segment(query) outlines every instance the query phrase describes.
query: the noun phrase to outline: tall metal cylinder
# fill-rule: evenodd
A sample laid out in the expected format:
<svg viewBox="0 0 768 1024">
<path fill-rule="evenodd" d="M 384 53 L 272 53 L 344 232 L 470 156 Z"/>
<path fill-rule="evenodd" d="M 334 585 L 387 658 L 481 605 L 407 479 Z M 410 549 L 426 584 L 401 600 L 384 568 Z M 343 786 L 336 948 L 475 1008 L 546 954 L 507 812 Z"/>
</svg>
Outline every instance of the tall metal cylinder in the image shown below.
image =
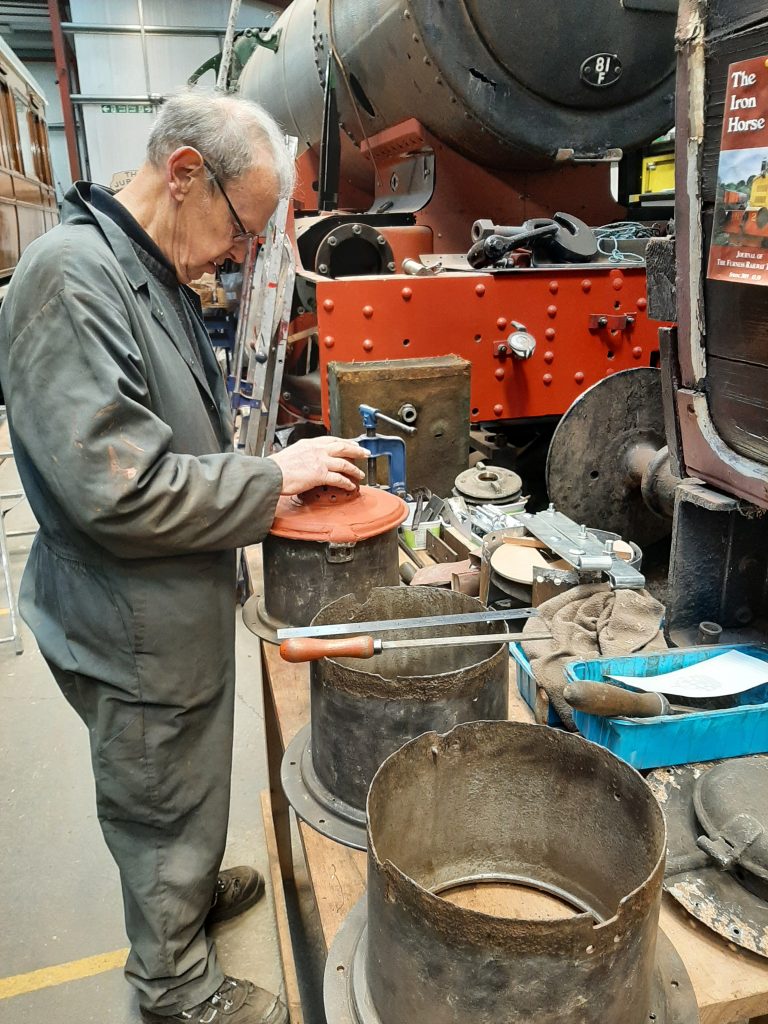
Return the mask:
<svg viewBox="0 0 768 1024">
<path fill-rule="evenodd" d="M 341 1024 L 542 1024 L 640 1024 L 697 1020 L 695 998 L 680 960 L 657 940 L 666 840 L 664 817 L 648 786 L 634 770 L 605 750 L 576 736 L 543 727 L 506 722 L 478 722 L 459 726 L 446 735 L 422 734 L 386 760 L 373 779 L 368 798 L 368 887 L 363 920 L 359 909 L 356 929 L 345 924 L 329 956 L 325 984 L 327 1017 Z"/>
<path fill-rule="evenodd" d="M 386 651 L 370 659 L 324 659 L 311 665 L 311 725 L 287 749 L 282 772 L 284 787 L 296 812 L 324 834 L 348 845 L 365 848 L 365 803 L 370 782 L 382 762 L 402 744 L 430 729 L 446 730 L 466 721 L 506 719 L 508 710 L 509 658 L 506 645 L 490 641 L 487 646 L 406 648 Z M 372 590 L 363 604 L 352 594 L 328 605 L 313 619 L 313 626 L 354 621 L 390 620 L 480 612 L 484 606 L 473 597 L 428 587 L 383 587 Z M 503 632 L 502 622 L 397 630 L 397 638 Z"/>
<path fill-rule="evenodd" d="M 526 167 L 553 160 L 569 150 L 585 158 L 616 147 L 634 147 L 654 137 L 673 122 L 674 78 L 674 37 L 676 2 L 670 0 L 450 0 L 295 0 L 275 26 L 276 51 L 259 47 L 248 63 L 239 82 L 242 93 L 261 103 L 308 147 L 315 147 L 320 141 L 323 93 L 328 56 L 341 68 L 337 91 L 342 126 L 356 144 L 413 116 L 438 138 L 477 162 L 498 167 Z"/>
</svg>

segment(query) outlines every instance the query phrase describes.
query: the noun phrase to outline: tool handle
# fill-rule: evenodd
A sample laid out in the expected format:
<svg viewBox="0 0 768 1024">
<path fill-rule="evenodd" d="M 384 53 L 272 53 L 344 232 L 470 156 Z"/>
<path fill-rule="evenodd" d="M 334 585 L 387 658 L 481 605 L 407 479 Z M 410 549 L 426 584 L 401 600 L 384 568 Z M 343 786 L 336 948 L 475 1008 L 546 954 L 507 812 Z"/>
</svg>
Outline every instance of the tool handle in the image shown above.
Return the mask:
<svg viewBox="0 0 768 1024">
<path fill-rule="evenodd" d="M 328 657 L 371 658 L 376 652 L 376 644 L 373 637 L 364 635 L 335 639 L 301 638 L 292 638 L 285 641 L 281 644 L 279 649 L 281 657 L 285 660 L 292 663 L 301 663 L 315 661 Z"/>
<path fill-rule="evenodd" d="M 610 684 L 581 681 L 566 685 L 563 692 L 564 699 L 573 708 L 585 713 L 607 718 L 618 717 L 649 718 L 671 714 L 669 703 L 663 695 L 656 693 L 635 693 Z"/>
</svg>

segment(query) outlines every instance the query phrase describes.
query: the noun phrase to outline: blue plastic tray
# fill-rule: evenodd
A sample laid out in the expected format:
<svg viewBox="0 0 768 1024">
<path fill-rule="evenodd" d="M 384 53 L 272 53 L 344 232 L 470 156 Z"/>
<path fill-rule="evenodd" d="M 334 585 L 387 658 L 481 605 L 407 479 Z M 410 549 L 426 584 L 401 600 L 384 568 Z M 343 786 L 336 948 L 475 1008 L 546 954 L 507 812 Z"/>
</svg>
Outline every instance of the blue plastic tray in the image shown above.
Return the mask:
<svg viewBox="0 0 768 1024">
<path fill-rule="evenodd" d="M 768 684 L 737 695 L 739 706 L 723 710 L 696 712 L 646 719 L 608 719 L 574 711 L 574 722 L 583 736 L 607 748 L 637 769 L 645 769 L 768 752 Z M 609 682 L 615 685 L 622 685 L 606 678 L 612 675 L 642 677 L 659 675 L 686 667 L 735 649 L 768 662 L 768 647 L 761 645 L 724 645 L 710 647 L 682 648 L 645 655 L 577 661 L 567 665 L 565 671 L 569 681 Z M 519 658 L 512 652 L 519 666 Z"/>
<path fill-rule="evenodd" d="M 522 697 L 531 710 L 535 711 L 537 691 L 537 684 L 533 674 L 531 666 L 520 644 L 516 643 L 509 643 L 510 654 L 516 664 L 516 680 L 518 689 Z M 547 724 L 551 726 L 557 726 L 562 725 L 562 720 L 550 704 L 549 706 Z"/>
</svg>

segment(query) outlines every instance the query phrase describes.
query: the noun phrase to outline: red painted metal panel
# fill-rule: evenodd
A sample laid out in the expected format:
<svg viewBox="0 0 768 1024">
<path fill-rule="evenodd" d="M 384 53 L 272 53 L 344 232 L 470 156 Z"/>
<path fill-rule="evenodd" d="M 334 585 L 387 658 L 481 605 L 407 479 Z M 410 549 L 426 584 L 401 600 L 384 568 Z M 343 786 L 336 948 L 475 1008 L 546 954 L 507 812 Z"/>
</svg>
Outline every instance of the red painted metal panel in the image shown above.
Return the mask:
<svg viewBox="0 0 768 1024">
<path fill-rule="evenodd" d="M 324 419 L 328 424 L 327 364 L 332 361 L 364 361 L 454 354 L 472 362 L 471 407 L 472 423 L 561 415 L 583 390 L 613 372 L 650 363 L 658 347 L 658 323 L 646 319 L 646 270 L 587 265 L 550 271 L 519 270 L 505 274 L 445 274 L 432 278 L 402 276 L 320 281 L 317 287 L 318 323 Z M 498 354 L 499 345 L 513 330 L 513 321 L 523 324 L 538 341 L 534 355 L 526 361 Z M 616 327 L 626 317 L 624 329 Z M 605 317 L 606 326 L 596 326 Z"/>
</svg>

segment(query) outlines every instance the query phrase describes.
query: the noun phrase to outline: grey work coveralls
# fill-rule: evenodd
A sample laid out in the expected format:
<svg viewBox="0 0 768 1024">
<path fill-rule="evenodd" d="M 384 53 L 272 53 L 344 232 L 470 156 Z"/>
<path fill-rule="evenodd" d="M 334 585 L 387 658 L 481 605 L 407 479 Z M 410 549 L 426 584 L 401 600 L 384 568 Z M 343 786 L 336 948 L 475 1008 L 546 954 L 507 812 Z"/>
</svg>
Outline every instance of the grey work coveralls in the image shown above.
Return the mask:
<svg viewBox="0 0 768 1024">
<path fill-rule="evenodd" d="M 115 222 L 89 204 L 90 186 L 81 182 L 66 195 L 61 224 L 27 248 L 0 312 L 0 372 L 18 470 L 39 525 L 21 588 L 21 610 L 65 695 L 88 725 L 99 815 L 104 837 L 121 871 L 127 933 L 132 945 L 125 972 L 146 1007 L 171 1014 L 206 999 L 224 979 L 203 925 L 224 851 L 228 816 L 234 696 L 235 548 L 260 541 L 271 524 L 282 481 L 276 463 L 234 453 L 226 390 L 203 326 L 194 313 L 185 329 L 169 300 Z M 199 339 L 195 347 L 187 334 L 190 325 Z"/>
</svg>

